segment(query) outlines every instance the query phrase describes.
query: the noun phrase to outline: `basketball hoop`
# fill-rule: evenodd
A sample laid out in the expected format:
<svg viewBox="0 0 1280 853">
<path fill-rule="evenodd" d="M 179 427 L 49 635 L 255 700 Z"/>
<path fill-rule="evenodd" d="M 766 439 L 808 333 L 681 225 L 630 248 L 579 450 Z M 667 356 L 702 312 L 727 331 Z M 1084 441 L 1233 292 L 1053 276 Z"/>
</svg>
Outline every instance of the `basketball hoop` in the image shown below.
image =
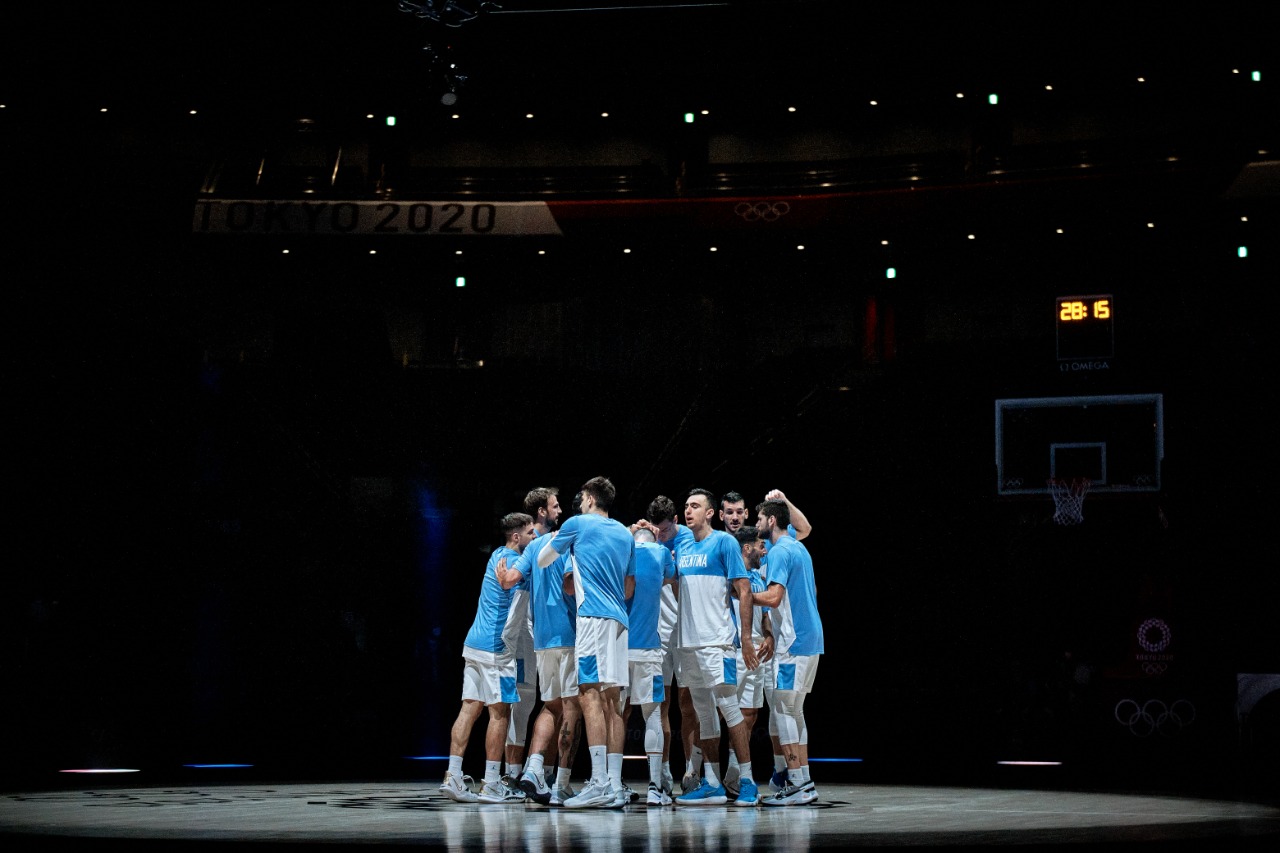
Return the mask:
<svg viewBox="0 0 1280 853">
<path fill-rule="evenodd" d="M 1092 482 L 1089 478 L 1060 479 L 1052 478 L 1046 481 L 1055 504 L 1054 522 L 1061 526 L 1070 526 L 1083 523 L 1082 504 Z"/>
</svg>

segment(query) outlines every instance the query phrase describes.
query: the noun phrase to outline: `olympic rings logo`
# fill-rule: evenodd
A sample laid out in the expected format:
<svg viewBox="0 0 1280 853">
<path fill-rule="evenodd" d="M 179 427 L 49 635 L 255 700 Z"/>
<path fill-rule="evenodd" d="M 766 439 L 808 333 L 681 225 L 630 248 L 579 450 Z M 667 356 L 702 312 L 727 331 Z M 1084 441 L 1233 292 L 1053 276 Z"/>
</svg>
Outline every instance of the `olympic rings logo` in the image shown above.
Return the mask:
<svg viewBox="0 0 1280 853">
<path fill-rule="evenodd" d="M 741 202 L 735 206 L 734 213 L 748 222 L 757 221 L 773 222 L 788 214 L 791 206 L 786 202 L 757 202 L 753 203 Z"/>
<path fill-rule="evenodd" d="M 1156 618 L 1150 618 L 1143 622 L 1137 630 L 1137 641 L 1146 652 L 1160 652 L 1165 650 L 1171 642 L 1171 632 L 1167 624 L 1163 620 Z M 1154 632 L 1158 633 L 1158 639 L 1152 640 L 1149 636 Z"/>
<path fill-rule="evenodd" d="M 1181 699 L 1174 701 L 1170 706 L 1158 699 L 1151 699 L 1142 704 L 1132 699 L 1122 699 L 1116 704 L 1113 713 L 1117 723 L 1128 728 L 1133 737 L 1145 738 L 1155 733 L 1168 737 L 1175 736 L 1196 720 L 1196 708 L 1189 700 Z"/>
</svg>

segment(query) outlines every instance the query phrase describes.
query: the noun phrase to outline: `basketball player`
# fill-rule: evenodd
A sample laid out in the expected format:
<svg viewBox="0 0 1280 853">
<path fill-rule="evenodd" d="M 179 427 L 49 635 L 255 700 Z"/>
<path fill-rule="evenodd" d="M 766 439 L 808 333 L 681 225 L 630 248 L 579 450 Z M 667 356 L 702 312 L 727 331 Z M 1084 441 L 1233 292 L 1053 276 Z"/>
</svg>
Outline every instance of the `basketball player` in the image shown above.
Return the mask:
<svg viewBox="0 0 1280 853">
<path fill-rule="evenodd" d="M 577 606 L 576 651 L 580 705 L 591 759 L 592 777 L 582 791 L 564 802 L 566 808 L 619 807 L 629 802 L 629 793 L 623 788 L 621 776 L 625 729 L 619 711 L 619 691 L 628 681 L 628 621 L 625 601 L 634 592 L 635 546 L 628 529 L 608 515 L 617 493 L 609 479 L 597 476 L 581 486 L 580 514 L 569 519 L 538 552 L 538 567 L 543 568 L 567 555 L 566 589 L 572 588 Z"/>
<path fill-rule="evenodd" d="M 506 802 L 512 799 L 511 792 L 501 781 L 500 772 L 510 721 L 510 706 L 518 700 L 514 651 L 504 640 L 512 614 L 512 592 L 501 587 L 494 570 L 501 559 L 515 561 L 534 538 L 533 519 L 526 513 L 509 513 L 500 522 L 505 544 L 492 553 L 485 569 L 475 619 L 464 641 L 464 665 L 461 709 L 451 729 L 448 769 L 440 789 L 445 796 L 457 802 Z M 489 719 L 485 737 L 486 769 L 480 794 L 473 793 L 462 771 L 462 760 L 473 728 L 483 710 L 488 710 Z"/>
<path fill-rule="evenodd" d="M 675 566 L 670 550 L 658 543 L 651 528 L 639 528 L 632 534 L 636 544 L 635 591 L 628 603 L 629 669 L 629 701 L 633 712 L 639 710 L 644 723 L 644 743 L 649 773 L 649 783 L 646 804 L 650 806 L 672 805 L 670 792 L 664 790 L 663 761 L 665 738 L 663 722 L 666 692 L 670 676 L 664 678 L 663 668 L 666 652 L 660 632 L 663 587 L 675 584 Z"/>
<path fill-rule="evenodd" d="M 700 786 L 676 799 L 677 805 L 688 806 L 725 804 L 729 799 L 719 777 L 720 717 L 725 719 L 732 745 L 742 765 L 737 805 L 750 806 L 758 804 L 758 794 L 750 770 L 749 731 L 737 702 L 737 629 L 731 603 L 737 602 L 740 624 L 748 631 L 753 622 L 750 583 L 735 538 L 710 526 L 715 514 L 714 496 L 703 488 L 690 491 L 685 503 L 685 522 L 691 535 L 677 545 L 676 562 L 679 575 L 679 612 L 677 654 L 681 681 L 689 688 L 699 728 L 700 745 L 703 752 L 703 778 Z M 749 670 L 759 666 L 753 639 L 744 631 L 741 645 L 744 663 Z"/>
<path fill-rule="evenodd" d="M 787 782 L 783 788 L 764 800 L 764 805 L 779 806 L 805 805 L 817 800 L 818 794 L 809 774 L 808 733 L 804 715 L 804 701 L 812 690 L 820 657 L 824 652 L 823 629 L 819 615 L 812 559 L 804 545 L 787 533 L 791 520 L 788 504 L 780 499 L 770 499 L 759 505 L 757 527 L 761 539 L 770 543 L 767 561 L 767 589 L 751 595 L 754 603 L 770 608 L 775 634 L 774 686 L 771 710 L 787 766 Z"/>
<path fill-rule="evenodd" d="M 741 632 L 744 638 L 755 637 L 759 642 L 755 649 L 761 665 L 753 669 L 747 668 L 741 649 L 738 650 L 738 679 L 737 698 L 749 732 L 754 732 L 760 709 L 764 706 L 767 679 L 772 670 L 771 664 L 774 642 L 769 614 L 766 608 L 754 606 L 752 630 Z M 764 553 L 763 545 L 754 526 L 739 524 L 734 535 L 739 545 L 741 556 L 749 577 L 752 593 L 764 591 L 767 586 L 761 563 Z M 731 798 L 739 795 L 738 785 L 741 771 L 735 750 L 730 748 L 729 760 L 724 774 L 724 785 Z"/>
<path fill-rule="evenodd" d="M 525 503 L 541 510 L 534 523 L 538 536 L 511 567 L 501 560 L 496 569 L 501 585 L 510 588 L 528 579 L 533 639 L 542 706 L 534 722 L 527 763 L 517 783 L 528 798 L 543 805 L 560 805 L 574 795 L 570 782 L 576 735 L 580 718 L 576 664 L 574 652 L 576 606 L 563 590 L 563 576 L 567 568 L 562 557 L 543 569 L 535 566 L 536 556 L 557 528 L 562 512 L 556 488 L 542 488 L 529 491 Z M 556 776 L 550 785 L 545 775 L 545 762 L 549 754 L 557 758 Z"/>
</svg>

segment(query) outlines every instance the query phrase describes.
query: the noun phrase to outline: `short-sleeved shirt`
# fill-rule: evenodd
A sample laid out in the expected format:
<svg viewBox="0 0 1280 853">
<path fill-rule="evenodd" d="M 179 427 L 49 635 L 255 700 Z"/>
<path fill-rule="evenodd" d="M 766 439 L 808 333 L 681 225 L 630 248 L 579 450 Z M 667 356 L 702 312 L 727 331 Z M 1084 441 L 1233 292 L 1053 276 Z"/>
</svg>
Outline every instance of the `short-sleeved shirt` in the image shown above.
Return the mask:
<svg viewBox="0 0 1280 853">
<path fill-rule="evenodd" d="M 683 648 L 732 645 L 737 642 L 736 620 L 734 614 L 736 599 L 732 593 L 732 580 L 748 577 L 737 540 L 722 530 L 712 530 L 700 542 L 692 535 L 676 538 L 676 564 L 679 581 L 679 612 L 677 629 L 678 645 Z"/>
<path fill-rule="evenodd" d="M 498 581 L 495 570 L 498 561 L 505 557 L 509 565 L 514 563 L 521 555 L 514 550 L 503 546 L 494 550 L 486 565 L 477 607 L 477 611 L 470 629 L 464 640 L 465 646 L 481 651 L 495 654 L 514 653 L 515 649 L 507 649 L 503 637 L 515 633 L 509 622 L 518 615 L 512 612 L 514 589 L 504 590 Z"/>
<path fill-rule="evenodd" d="M 817 607 L 816 588 L 812 559 L 804 545 L 794 538 L 783 536 L 769 550 L 767 582 L 781 584 L 786 590 L 779 604 L 771 609 L 776 651 L 796 656 L 823 654 L 823 630 Z"/>
<path fill-rule="evenodd" d="M 638 542 L 635 547 L 635 587 L 632 598 L 628 600 L 629 627 L 629 649 L 661 649 L 663 645 L 659 629 L 662 606 L 662 594 L 665 580 L 675 576 L 674 562 L 669 549 L 657 542 Z"/>
<path fill-rule="evenodd" d="M 575 643 L 576 608 L 572 600 L 564 594 L 563 579 L 568 560 L 563 555 L 545 568 L 537 568 L 537 557 L 543 547 L 552 538 L 549 532 L 534 540 L 523 552 L 514 567 L 530 585 L 529 612 L 533 627 L 533 643 L 535 650 L 554 648 L 573 647 Z"/>
<path fill-rule="evenodd" d="M 634 540 L 626 527 L 616 520 L 593 513 L 587 513 L 571 517 L 562 527 L 551 546 L 562 556 L 566 556 L 570 571 L 574 572 L 577 615 L 613 619 L 626 627 L 628 623 L 625 593 L 625 578 L 635 572 Z"/>
<path fill-rule="evenodd" d="M 678 612 L 679 606 L 675 586 L 669 584 L 662 587 L 662 607 L 660 621 L 660 632 L 662 636 L 665 648 L 669 649 L 678 644 L 673 638 L 678 636 L 675 631 L 678 620 Z M 671 553 L 673 561 L 678 543 L 685 541 L 692 538 L 692 533 L 686 526 L 676 524 L 675 534 L 670 542 L 660 543 Z"/>
</svg>

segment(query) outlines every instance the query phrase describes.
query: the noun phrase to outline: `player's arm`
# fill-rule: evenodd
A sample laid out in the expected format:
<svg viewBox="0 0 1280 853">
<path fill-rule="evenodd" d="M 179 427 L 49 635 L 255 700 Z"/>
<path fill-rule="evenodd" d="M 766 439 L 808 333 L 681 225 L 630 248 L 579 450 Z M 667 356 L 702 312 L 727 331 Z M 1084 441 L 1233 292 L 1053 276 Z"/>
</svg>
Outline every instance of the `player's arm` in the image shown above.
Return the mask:
<svg viewBox="0 0 1280 853">
<path fill-rule="evenodd" d="M 741 647 L 744 662 L 749 670 L 757 669 L 759 664 L 753 639 L 750 634 L 753 623 L 754 607 L 749 578 L 735 578 L 732 583 L 734 592 L 739 602 L 739 624 L 742 630 Z"/>
<path fill-rule="evenodd" d="M 679 575 L 675 568 L 674 561 L 670 554 L 670 551 L 663 547 L 663 583 L 675 587 L 678 593 Z"/>
<path fill-rule="evenodd" d="M 795 528 L 797 540 L 803 540 L 811 533 L 812 527 L 806 516 L 789 500 L 781 490 L 773 489 L 766 496 L 766 500 L 781 500 L 787 505 L 791 519 L 791 524 Z"/>
<path fill-rule="evenodd" d="M 773 657 L 774 649 L 774 638 L 772 630 L 771 621 L 768 610 L 763 610 L 761 616 L 761 624 L 762 640 L 759 646 L 757 646 L 757 654 L 761 663 L 766 661 Z"/>
<path fill-rule="evenodd" d="M 545 568 L 559 558 L 560 554 L 555 548 L 555 540 L 560 531 L 555 531 L 543 546 L 538 555 L 537 564 L 538 568 Z"/>
<path fill-rule="evenodd" d="M 764 607 L 775 608 L 779 606 L 785 593 L 785 587 L 779 583 L 771 582 L 765 591 L 753 593 L 751 596 L 755 605 Z"/>
<path fill-rule="evenodd" d="M 636 548 L 633 540 L 630 544 L 624 580 L 624 596 L 626 600 L 632 599 L 634 595 L 636 582 L 636 571 L 637 567 L 636 558 Z"/>
<path fill-rule="evenodd" d="M 520 570 L 518 561 L 515 566 L 508 567 L 506 563 L 506 557 L 502 556 L 499 560 L 495 567 L 495 575 L 500 585 L 503 590 L 508 590 L 519 584 L 524 578 L 524 573 Z"/>
</svg>

